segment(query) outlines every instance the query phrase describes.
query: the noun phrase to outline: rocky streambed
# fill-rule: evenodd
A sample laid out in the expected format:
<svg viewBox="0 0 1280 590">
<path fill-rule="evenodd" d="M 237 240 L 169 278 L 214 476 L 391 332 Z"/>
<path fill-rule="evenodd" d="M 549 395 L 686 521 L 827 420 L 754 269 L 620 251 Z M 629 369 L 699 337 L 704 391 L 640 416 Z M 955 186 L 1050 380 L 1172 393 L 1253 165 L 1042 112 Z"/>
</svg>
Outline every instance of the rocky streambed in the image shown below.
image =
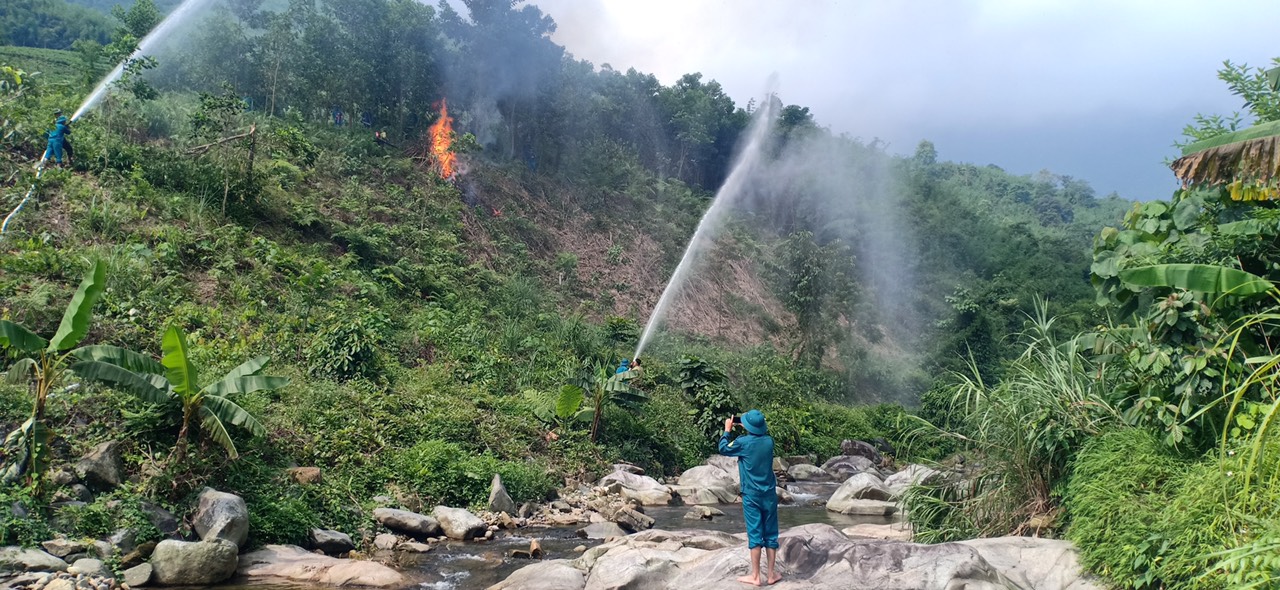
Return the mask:
<svg viewBox="0 0 1280 590">
<path fill-rule="evenodd" d="M 443 590 L 478 588 L 739 588 L 736 578 L 747 572 L 744 526 L 738 500 L 738 474 L 732 458 L 713 457 L 677 477 L 658 481 L 634 465 L 620 464 L 598 482 L 562 490 L 559 499 L 541 506 L 512 504 L 499 478 L 494 478 L 488 511 L 477 514 L 443 505 L 424 514 L 388 507 L 373 512 L 379 534 L 356 542 L 338 531 L 313 530 L 309 548 L 271 545 L 245 554 L 237 550 L 246 540 L 248 519 L 242 499 L 207 489 L 193 518 L 199 541 L 166 540 L 129 560 L 132 567 L 115 577 L 85 554 L 110 550 L 109 544 L 56 539 L 45 544 L 45 550 L 0 548 L 0 580 L 30 590 L 107 590 L 140 586 L 213 585 L 223 588 L 413 587 Z M 855 446 L 819 465 L 810 457 L 779 458 L 773 465 L 779 478 L 782 588 L 929 588 L 1088 590 L 1096 587 L 1082 575 L 1069 542 L 1016 538 L 917 546 L 903 522 L 898 500 L 911 485 L 935 480 L 943 474 L 918 464 L 898 470 L 885 469 L 877 455 Z"/>
</svg>

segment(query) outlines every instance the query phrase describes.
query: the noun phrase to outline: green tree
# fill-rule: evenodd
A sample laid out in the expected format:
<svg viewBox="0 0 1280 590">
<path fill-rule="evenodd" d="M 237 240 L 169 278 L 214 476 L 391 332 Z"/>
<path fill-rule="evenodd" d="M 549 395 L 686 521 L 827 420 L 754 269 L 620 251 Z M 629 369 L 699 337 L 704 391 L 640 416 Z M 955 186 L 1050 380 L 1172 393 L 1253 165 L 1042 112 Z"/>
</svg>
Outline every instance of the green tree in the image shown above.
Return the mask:
<svg viewBox="0 0 1280 590">
<path fill-rule="evenodd" d="M 256 357 L 238 366 L 213 382 L 201 387 L 197 368 L 191 360 L 185 334 L 177 326 L 170 326 L 163 335 L 163 356 L 159 363 L 145 356 L 112 346 L 95 347 L 85 355 L 86 359 L 72 367 L 82 378 L 105 382 L 135 395 L 144 402 L 181 410 L 181 424 L 174 450 L 175 463 L 184 461 L 190 426 L 198 418 L 202 433 L 221 446 L 231 458 L 238 458 L 238 453 L 227 429 L 228 424 L 246 429 L 253 435 L 260 436 L 266 432 L 261 423 L 233 400 L 231 396 L 276 389 L 289 385 L 289 378 L 260 375 L 268 363 L 268 356 Z"/>
<path fill-rule="evenodd" d="M 774 271 L 783 306 L 795 316 L 799 335 L 796 357 L 811 367 L 817 368 L 833 336 L 836 319 L 852 302 L 853 284 L 841 265 L 848 263 L 854 257 L 842 244 L 835 242 L 820 246 L 810 231 L 800 231 L 791 234 L 779 247 L 777 267 Z"/>
<path fill-rule="evenodd" d="M 117 5 L 112 8 L 111 13 L 121 24 L 124 32 L 139 40 L 143 38 L 161 21 L 161 15 L 153 0 L 135 0 L 132 6 L 126 10 L 122 5 Z"/>
</svg>

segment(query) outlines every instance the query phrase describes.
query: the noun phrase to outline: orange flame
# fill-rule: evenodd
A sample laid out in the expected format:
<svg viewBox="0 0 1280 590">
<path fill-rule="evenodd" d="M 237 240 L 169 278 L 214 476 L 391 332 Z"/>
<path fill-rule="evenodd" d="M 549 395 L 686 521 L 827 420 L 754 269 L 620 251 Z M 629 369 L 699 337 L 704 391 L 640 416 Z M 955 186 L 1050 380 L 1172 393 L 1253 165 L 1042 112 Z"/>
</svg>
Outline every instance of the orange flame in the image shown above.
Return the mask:
<svg viewBox="0 0 1280 590">
<path fill-rule="evenodd" d="M 456 159 L 456 154 L 450 150 L 453 137 L 453 118 L 448 115 L 446 99 L 442 99 L 439 103 L 440 114 L 439 118 L 429 129 L 431 142 L 430 147 L 432 156 L 438 167 L 440 176 L 446 180 L 453 176 Z"/>
</svg>

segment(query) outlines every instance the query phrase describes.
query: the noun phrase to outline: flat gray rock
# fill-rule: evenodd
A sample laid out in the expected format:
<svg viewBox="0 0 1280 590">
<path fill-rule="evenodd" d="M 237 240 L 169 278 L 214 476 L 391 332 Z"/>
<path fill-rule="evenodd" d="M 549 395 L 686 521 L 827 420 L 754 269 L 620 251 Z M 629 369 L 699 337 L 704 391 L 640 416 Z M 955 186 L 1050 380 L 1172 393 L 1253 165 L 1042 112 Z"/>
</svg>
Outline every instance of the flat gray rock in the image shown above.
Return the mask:
<svg viewBox="0 0 1280 590">
<path fill-rule="evenodd" d="M 775 589 L 860 590 L 870 588 L 886 590 L 1097 590 L 1096 586 L 1082 585 L 1079 566 L 1069 545 L 1031 545 L 1019 540 L 987 540 L 972 547 L 965 543 L 930 545 L 874 540 L 851 540 L 830 525 L 810 524 L 782 531 L 777 563 L 784 576 Z M 651 530 L 588 549 L 578 559 L 547 561 L 522 568 L 489 590 L 599 590 L 625 588 L 664 590 L 739 590 L 743 587 L 736 579 L 749 571 L 744 539 L 721 533 Z M 986 554 L 999 555 L 988 562 Z"/>
<path fill-rule="evenodd" d="M 61 559 L 44 551 L 37 549 L 24 548 L 15 546 L 0 547 L 0 571 L 62 572 L 67 570 L 68 564 Z"/>
</svg>

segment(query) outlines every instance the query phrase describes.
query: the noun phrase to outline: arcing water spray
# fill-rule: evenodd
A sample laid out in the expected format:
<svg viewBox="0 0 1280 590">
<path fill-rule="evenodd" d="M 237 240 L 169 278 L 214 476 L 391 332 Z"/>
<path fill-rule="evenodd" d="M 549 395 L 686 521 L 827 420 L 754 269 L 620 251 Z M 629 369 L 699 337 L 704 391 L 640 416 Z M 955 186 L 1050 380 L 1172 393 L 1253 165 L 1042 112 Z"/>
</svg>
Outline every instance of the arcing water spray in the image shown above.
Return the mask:
<svg viewBox="0 0 1280 590">
<path fill-rule="evenodd" d="M 198 8 L 211 0 L 186 0 L 164 19 L 138 43 L 138 49 L 125 60 L 118 65 L 105 77 L 99 83 L 71 117 L 71 121 L 75 121 L 99 103 L 109 90 L 111 85 L 123 75 L 125 64 L 129 61 L 150 51 L 159 41 L 167 36 L 177 25 L 196 13 Z"/>
<path fill-rule="evenodd" d="M 644 329 L 633 358 L 638 358 L 663 318 L 672 302 L 683 288 L 694 266 L 703 253 L 713 242 L 713 236 L 722 226 L 722 221 L 732 204 L 743 194 L 746 182 L 754 168 L 760 163 L 777 116 L 779 103 L 773 96 L 769 96 L 755 113 L 754 119 L 747 132 L 747 140 L 724 184 L 719 189 L 710 206 L 702 218 L 681 260 L 659 299 Z"/>
</svg>

